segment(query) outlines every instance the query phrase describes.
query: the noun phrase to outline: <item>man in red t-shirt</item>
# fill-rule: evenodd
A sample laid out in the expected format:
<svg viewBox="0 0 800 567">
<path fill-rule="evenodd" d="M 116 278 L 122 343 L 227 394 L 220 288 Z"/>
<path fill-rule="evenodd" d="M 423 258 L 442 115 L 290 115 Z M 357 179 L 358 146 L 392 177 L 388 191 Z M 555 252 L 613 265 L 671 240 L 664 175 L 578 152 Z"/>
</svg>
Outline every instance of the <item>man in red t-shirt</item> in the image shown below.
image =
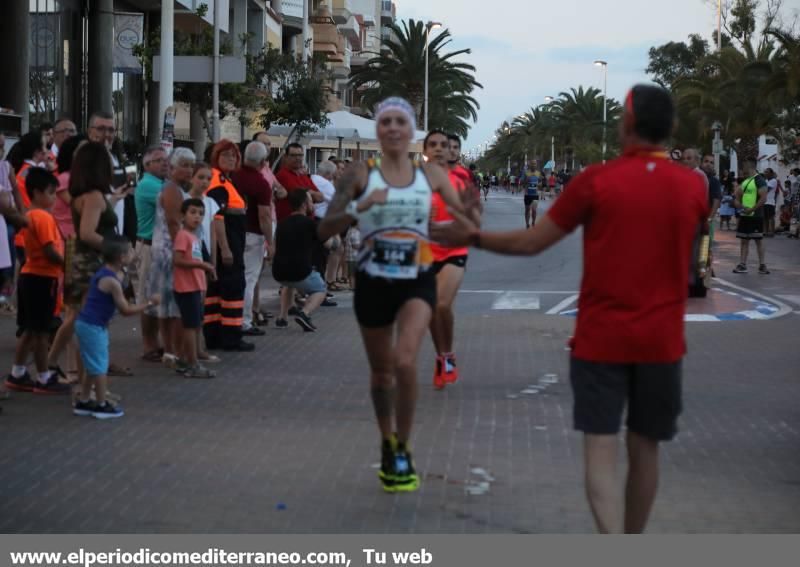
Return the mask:
<svg viewBox="0 0 800 567">
<path fill-rule="evenodd" d="M 584 271 L 571 362 L 575 428 L 584 433 L 587 493 L 599 532 L 639 533 L 645 528 L 657 489 L 659 442 L 673 439 L 681 406 L 682 359 L 685 353 L 684 320 L 692 245 L 699 221 L 707 217 L 709 208 L 704 184 L 697 174 L 669 161 L 661 145 L 671 134 L 675 111 L 669 92 L 657 86 L 636 85 L 626 98 L 622 134 L 623 156 L 605 165 L 591 166 L 574 179 L 546 215 L 532 230 L 483 233 L 466 216 L 457 214 L 455 223 L 432 229 L 432 238 L 452 244 L 470 244 L 496 252 L 518 255 L 535 255 L 552 246 L 578 227 L 583 225 Z M 624 511 L 620 509 L 616 483 L 617 438 L 625 405 L 629 464 Z M 653 225 L 643 211 L 669 211 L 669 222 Z"/>
<path fill-rule="evenodd" d="M 286 197 L 276 199 L 276 218 L 278 222 L 289 217 L 292 213 L 288 200 L 288 194 L 294 190 L 301 189 L 307 190 L 314 203 L 322 202 L 324 198 L 315 185 L 308 174 L 303 173 L 305 152 L 299 143 L 292 143 L 287 146 L 284 162 L 275 177 L 287 192 Z M 311 216 L 313 216 L 313 207 L 309 207 Z"/>
<path fill-rule="evenodd" d="M 284 162 L 276 176 L 277 180 L 285 189 L 287 193 L 285 197 L 276 199 L 276 218 L 278 223 L 292 215 L 292 211 L 287 195 L 296 190 L 306 190 L 313 204 L 324 202 L 324 197 L 310 177 L 304 170 L 304 161 L 305 153 L 303 147 L 297 143 L 292 143 L 287 146 Z M 322 274 L 326 274 L 327 260 L 327 250 L 322 242 L 316 242 L 312 260 L 315 269 Z M 335 302 L 327 299 L 323 302 L 323 306 L 336 306 Z M 314 206 L 308 206 L 308 216 L 314 218 Z M 317 223 L 322 219 L 314 219 Z"/>
</svg>

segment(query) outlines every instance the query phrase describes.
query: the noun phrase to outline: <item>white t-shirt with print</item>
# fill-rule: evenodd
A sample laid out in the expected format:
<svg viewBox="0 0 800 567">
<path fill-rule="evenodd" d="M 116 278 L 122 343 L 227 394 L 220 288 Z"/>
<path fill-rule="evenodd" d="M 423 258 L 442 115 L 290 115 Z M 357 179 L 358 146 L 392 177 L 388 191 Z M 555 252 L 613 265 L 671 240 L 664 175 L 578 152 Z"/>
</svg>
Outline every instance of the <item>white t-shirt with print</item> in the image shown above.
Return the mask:
<svg viewBox="0 0 800 567">
<path fill-rule="evenodd" d="M 778 180 L 774 178 L 767 181 L 767 190 L 766 205 L 776 206 Z"/>
</svg>

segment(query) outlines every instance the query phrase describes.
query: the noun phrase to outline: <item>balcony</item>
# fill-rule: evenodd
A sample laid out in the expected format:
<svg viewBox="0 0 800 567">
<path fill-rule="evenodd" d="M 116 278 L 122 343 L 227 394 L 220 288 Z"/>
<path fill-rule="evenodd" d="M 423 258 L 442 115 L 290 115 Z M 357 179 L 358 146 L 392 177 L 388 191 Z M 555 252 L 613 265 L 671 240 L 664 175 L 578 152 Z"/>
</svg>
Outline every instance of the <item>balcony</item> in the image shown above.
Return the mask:
<svg viewBox="0 0 800 567">
<path fill-rule="evenodd" d="M 333 65 L 333 77 L 336 79 L 346 79 L 350 76 L 352 60 L 352 53 L 349 49 L 345 49 L 342 59 L 343 60 Z"/>
<path fill-rule="evenodd" d="M 313 48 L 314 52 L 318 52 L 325 53 L 329 58 L 338 56 L 339 50 L 339 40 L 341 37 L 337 32 L 335 26 L 319 25 L 313 25 L 314 31 L 314 35 Z"/>
<path fill-rule="evenodd" d="M 344 37 L 338 34 L 335 46 L 336 46 L 336 53 L 328 53 L 328 61 L 333 64 L 334 69 L 340 65 L 337 64 L 343 64 L 345 60 L 345 53 L 347 49 L 346 41 Z M 349 73 L 349 61 L 348 63 L 348 75 Z"/>
<path fill-rule="evenodd" d="M 332 12 L 333 18 L 336 24 L 344 24 L 352 17 L 351 6 L 351 0 L 332 0 Z"/>
<path fill-rule="evenodd" d="M 364 52 L 357 52 L 353 53 L 350 59 L 351 68 L 361 67 L 367 64 L 370 59 L 375 56 Z"/>
<path fill-rule="evenodd" d="M 389 0 L 381 0 L 381 22 L 385 24 L 391 23 L 395 21 L 396 17 L 396 7 L 394 3 Z"/>
<path fill-rule="evenodd" d="M 339 28 L 340 33 L 348 39 L 350 46 L 354 49 L 360 49 L 361 45 L 361 29 L 359 24 L 355 17 L 351 16 L 346 23 L 340 25 Z"/>
</svg>

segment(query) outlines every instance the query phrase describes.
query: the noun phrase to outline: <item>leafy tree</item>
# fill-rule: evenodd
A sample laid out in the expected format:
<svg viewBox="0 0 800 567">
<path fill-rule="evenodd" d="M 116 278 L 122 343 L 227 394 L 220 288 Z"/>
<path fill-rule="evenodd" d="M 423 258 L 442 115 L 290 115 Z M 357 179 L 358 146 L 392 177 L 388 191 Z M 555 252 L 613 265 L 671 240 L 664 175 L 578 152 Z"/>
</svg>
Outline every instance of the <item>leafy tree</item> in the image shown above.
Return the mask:
<svg viewBox="0 0 800 567">
<path fill-rule="evenodd" d="M 676 79 L 692 73 L 697 66 L 698 62 L 709 54 L 709 46 L 707 41 L 697 34 L 691 34 L 688 42 L 670 42 L 658 47 L 651 47 L 649 51 L 649 64 L 645 71 L 652 76 L 655 82 L 665 87 L 670 87 Z"/>
</svg>

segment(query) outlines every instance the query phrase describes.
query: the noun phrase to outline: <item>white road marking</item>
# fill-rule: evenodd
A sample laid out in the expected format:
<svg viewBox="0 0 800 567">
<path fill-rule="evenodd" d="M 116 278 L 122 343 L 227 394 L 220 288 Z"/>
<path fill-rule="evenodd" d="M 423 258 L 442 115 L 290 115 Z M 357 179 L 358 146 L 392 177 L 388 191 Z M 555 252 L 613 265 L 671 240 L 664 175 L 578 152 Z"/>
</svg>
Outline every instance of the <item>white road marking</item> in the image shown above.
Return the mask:
<svg viewBox="0 0 800 567">
<path fill-rule="evenodd" d="M 685 314 L 684 319 L 685 322 L 718 322 L 719 320 L 715 315 L 699 314 Z"/>
<path fill-rule="evenodd" d="M 725 280 L 716 277 L 717 282 L 731 288 L 761 299 L 778 307 L 778 311 L 771 315 L 765 316 L 759 313 L 763 319 L 775 319 L 791 313 L 792 309 L 784 303 L 776 299 L 754 291 L 734 284 Z"/>
<path fill-rule="evenodd" d="M 550 295 L 568 295 L 577 294 L 577 291 L 554 291 L 522 290 L 517 291 L 515 290 L 471 290 L 463 289 L 458 292 L 460 293 L 475 294 L 501 294 L 508 293 L 527 294 Z"/>
<path fill-rule="evenodd" d="M 556 315 L 565 310 L 569 307 L 576 301 L 577 301 L 579 296 L 575 294 L 569 297 L 561 302 L 551 309 L 545 314 L 550 315 Z"/>
<path fill-rule="evenodd" d="M 540 309 L 540 299 L 539 294 L 514 292 L 508 292 L 503 294 L 495 300 L 492 306 L 492 310 L 536 310 Z"/>
<path fill-rule="evenodd" d="M 779 298 L 795 304 L 800 306 L 800 295 L 777 295 L 775 296 Z"/>
</svg>

